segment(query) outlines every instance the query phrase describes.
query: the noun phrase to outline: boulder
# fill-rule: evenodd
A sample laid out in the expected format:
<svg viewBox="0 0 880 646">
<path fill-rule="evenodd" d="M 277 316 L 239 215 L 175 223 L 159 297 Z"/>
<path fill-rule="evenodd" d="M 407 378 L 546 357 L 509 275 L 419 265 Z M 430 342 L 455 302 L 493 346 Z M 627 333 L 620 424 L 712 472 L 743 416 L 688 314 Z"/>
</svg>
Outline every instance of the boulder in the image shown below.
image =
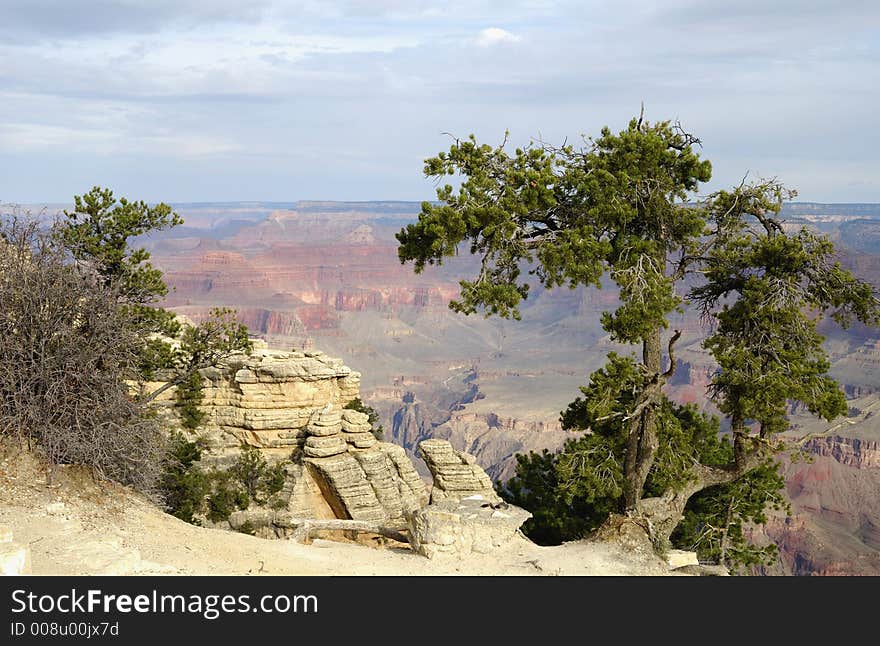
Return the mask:
<svg viewBox="0 0 880 646">
<path fill-rule="evenodd" d="M 231 527 L 237 531 L 248 528 L 254 530 L 265 527 L 269 527 L 274 524 L 275 514 L 272 510 L 266 509 L 249 509 L 233 512 L 229 517 L 228 521 Z"/>
<path fill-rule="evenodd" d="M 347 452 L 322 459 L 308 459 L 307 461 L 325 497 L 338 518 L 348 518 L 356 520 L 381 520 L 387 517 L 387 513 L 378 499 L 372 486 L 356 458 Z M 307 445 L 305 454 L 309 454 Z M 345 442 L 340 439 L 344 447 Z"/>
<path fill-rule="evenodd" d="M 392 443 L 379 442 L 377 446 L 385 455 L 401 498 L 402 509 L 406 512 L 413 511 L 426 505 L 429 501 L 429 494 L 425 484 L 403 447 Z M 356 452 L 356 457 L 364 453 Z"/>
<path fill-rule="evenodd" d="M 699 563 L 696 552 L 674 549 L 666 551 L 666 562 L 670 569 L 673 569 L 691 565 L 695 566 L 699 565 Z"/>
<path fill-rule="evenodd" d="M 358 462 L 367 479 L 370 483 L 378 501 L 386 513 L 386 520 L 403 522 L 406 514 L 414 511 L 427 502 L 427 493 L 424 483 L 418 476 L 411 463 L 407 462 L 406 467 L 397 461 L 394 451 L 388 448 L 396 445 L 377 443 L 376 450 L 355 451 L 351 453 Z"/>
<path fill-rule="evenodd" d="M 343 409 L 341 415 L 343 423 L 356 426 L 365 425 L 369 426 L 369 416 L 364 413 L 350 409 Z"/>
<path fill-rule="evenodd" d="M 449 500 L 433 503 L 407 515 L 407 526 L 412 549 L 429 558 L 440 556 L 464 556 L 471 553 L 489 553 L 502 548 L 517 536 L 520 526 L 533 515 L 524 509 L 504 503 L 495 503 L 478 494 L 458 500 Z"/>
</svg>

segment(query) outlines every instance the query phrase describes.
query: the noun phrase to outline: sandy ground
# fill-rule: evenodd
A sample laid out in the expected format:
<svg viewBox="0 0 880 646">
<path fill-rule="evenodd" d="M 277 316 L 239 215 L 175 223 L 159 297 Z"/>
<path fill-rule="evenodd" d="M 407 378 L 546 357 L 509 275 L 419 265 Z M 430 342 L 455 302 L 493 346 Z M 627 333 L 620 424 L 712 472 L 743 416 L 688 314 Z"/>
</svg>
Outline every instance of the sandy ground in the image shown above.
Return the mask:
<svg viewBox="0 0 880 646">
<path fill-rule="evenodd" d="M 237 533 L 194 526 L 170 516 L 126 488 L 96 481 L 79 469 L 61 469 L 54 486 L 48 485 L 39 465 L 30 455 L 8 451 L 0 457 L 0 525 L 11 528 L 16 543 L 28 545 L 31 551 L 31 570 L 34 575 L 359 575 L 658 575 L 669 574 L 666 565 L 651 555 L 624 553 L 611 546 L 586 542 L 571 543 L 557 547 L 541 547 L 519 538 L 498 554 L 428 559 L 412 552 L 406 547 L 377 547 L 318 539 L 307 545 L 285 540 L 268 540 Z"/>
</svg>

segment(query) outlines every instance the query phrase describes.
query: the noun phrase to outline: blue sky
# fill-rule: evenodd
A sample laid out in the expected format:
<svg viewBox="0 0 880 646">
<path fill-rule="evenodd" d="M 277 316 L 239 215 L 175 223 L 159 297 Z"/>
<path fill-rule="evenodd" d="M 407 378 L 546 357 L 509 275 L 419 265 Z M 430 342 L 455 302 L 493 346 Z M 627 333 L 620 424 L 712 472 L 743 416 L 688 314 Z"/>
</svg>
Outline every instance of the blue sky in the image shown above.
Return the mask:
<svg viewBox="0 0 880 646">
<path fill-rule="evenodd" d="M 800 190 L 800 201 L 880 202 L 880 132 L 875 114 L 880 104 L 880 4 L 874 1 L 740 0 L 736 3 L 692 0 L 589 2 L 542 0 L 478 0 L 442 3 L 418 0 L 325 1 L 214 0 L 2 0 L 0 12 L 0 203 L 67 202 L 96 183 L 135 199 L 183 201 L 334 199 L 433 199 L 433 183 L 422 175 L 422 159 L 450 145 L 445 132 L 498 143 L 509 128 L 514 146 L 536 137 L 555 143 L 597 133 L 604 124 L 621 129 L 644 101 L 649 119 L 676 119 L 700 138 L 716 172 L 707 190 L 739 182 L 743 175 L 776 177 Z"/>
</svg>

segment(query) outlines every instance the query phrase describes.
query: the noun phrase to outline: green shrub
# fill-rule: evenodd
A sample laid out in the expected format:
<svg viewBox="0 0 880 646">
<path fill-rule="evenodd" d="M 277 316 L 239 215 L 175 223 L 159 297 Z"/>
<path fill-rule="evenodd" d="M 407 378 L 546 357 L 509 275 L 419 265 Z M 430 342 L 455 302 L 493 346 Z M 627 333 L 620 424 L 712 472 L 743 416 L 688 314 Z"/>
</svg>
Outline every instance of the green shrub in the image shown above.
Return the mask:
<svg viewBox="0 0 880 646">
<path fill-rule="evenodd" d="M 250 504 L 250 499 L 247 493 L 237 489 L 234 493 L 233 501 L 239 510 L 244 510 L 248 508 Z"/>
<path fill-rule="evenodd" d="M 251 497 L 256 499 L 259 492 L 260 484 L 264 476 L 266 468 L 266 461 L 257 448 L 246 445 L 243 445 L 239 455 L 229 472 Z"/>
<path fill-rule="evenodd" d="M 200 407 L 204 398 L 203 387 L 203 379 L 200 373 L 194 371 L 181 383 L 177 387 L 175 395 L 175 405 L 183 427 L 192 431 L 199 427 L 207 415 Z"/>
<path fill-rule="evenodd" d="M 171 439 L 169 455 L 165 463 L 165 469 L 160 481 L 160 490 L 169 513 L 187 522 L 197 524 L 194 516 L 202 510 L 205 498 L 211 487 L 211 478 L 195 464 L 201 457 L 201 447 L 199 442 L 189 442 L 182 433 L 175 433 Z"/>
<path fill-rule="evenodd" d="M 274 510 L 277 511 L 281 510 L 287 507 L 288 503 L 282 498 L 278 497 L 273 497 L 269 503 L 269 507 Z"/>
<path fill-rule="evenodd" d="M 356 398 L 344 405 L 344 409 L 354 410 L 368 415 L 370 423 L 372 427 L 371 432 L 377 440 L 382 441 L 384 432 L 384 428 L 380 423 L 380 418 L 378 412 L 373 408 L 363 403 L 360 398 Z"/>
<path fill-rule="evenodd" d="M 240 454 L 228 472 L 253 500 L 262 505 L 273 495 L 283 488 L 286 475 L 284 462 L 280 462 L 272 466 L 268 465 L 260 450 L 251 446 L 243 445 Z"/>
<path fill-rule="evenodd" d="M 284 462 L 280 462 L 272 466 L 266 468 L 262 481 L 264 494 L 269 497 L 279 492 L 283 489 L 286 477 L 286 471 Z"/>
<path fill-rule="evenodd" d="M 213 491 L 207 499 L 207 516 L 212 522 L 226 521 L 236 508 L 243 511 L 250 506 L 250 498 L 247 492 L 240 489 L 227 472 L 221 471 L 215 471 L 213 475 L 214 483 Z"/>
<path fill-rule="evenodd" d="M 172 454 L 167 461 L 165 473 L 162 479 L 162 490 L 169 513 L 192 524 L 198 524 L 198 516 L 203 513 L 213 522 L 226 521 L 234 511 L 247 509 L 252 501 L 260 505 L 268 504 L 273 510 L 286 508 L 287 502 L 276 495 L 283 489 L 286 475 L 285 461 L 269 466 L 260 451 L 254 447 L 244 446 L 229 470 L 217 469 L 205 472 L 196 464 L 201 458 L 202 447 L 199 442 L 189 442 L 182 433 L 176 433 L 172 439 Z"/>
</svg>

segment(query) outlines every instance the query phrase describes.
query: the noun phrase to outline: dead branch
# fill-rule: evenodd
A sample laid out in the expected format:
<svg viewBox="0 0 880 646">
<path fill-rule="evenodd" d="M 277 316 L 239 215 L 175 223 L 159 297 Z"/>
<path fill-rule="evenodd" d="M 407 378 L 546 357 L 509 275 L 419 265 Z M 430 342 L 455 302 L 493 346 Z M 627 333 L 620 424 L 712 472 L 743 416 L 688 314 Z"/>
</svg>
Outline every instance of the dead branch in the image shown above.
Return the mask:
<svg viewBox="0 0 880 646">
<path fill-rule="evenodd" d="M 674 374 L 675 368 L 674 346 L 681 336 L 681 330 L 675 330 L 674 334 L 670 339 L 668 345 L 668 351 L 669 367 L 662 375 L 664 379 L 668 379 Z"/>
</svg>

